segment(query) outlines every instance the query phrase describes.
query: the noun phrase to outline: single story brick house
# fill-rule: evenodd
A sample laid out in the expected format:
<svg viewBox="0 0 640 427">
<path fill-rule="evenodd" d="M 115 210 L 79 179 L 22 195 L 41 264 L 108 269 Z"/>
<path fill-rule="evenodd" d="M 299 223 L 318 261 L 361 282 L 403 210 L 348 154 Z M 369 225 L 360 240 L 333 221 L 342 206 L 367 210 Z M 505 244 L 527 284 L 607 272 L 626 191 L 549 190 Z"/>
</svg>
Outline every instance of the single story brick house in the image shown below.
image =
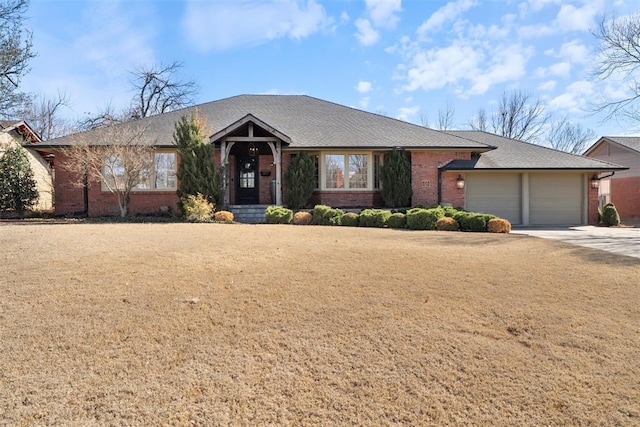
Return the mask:
<svg viewBox="0 0 640 427">
<path fill-rule="evenodd" d="M 629 169 L 605 175 L 601 179 L 601 184 L 599 188 L 600 204 L 603 205 L 610 202 L 614 203 L 622 219 L 640 219 L 640 137 L 603 136 L 585 152 L 585 156 L 622 165 Z"/>
<path fill-rule="evenodd" d="M 155 212 L 177 207 L 175 172 L 178 162 L 173 137 L 175 123 L 184 115 L 190 115 L 197 109 L 199 116 L 206 118 L 211 129 L 209 139 L 216 148 L 215 162 L 227 171 L 224 193 L 225 206 L 282 204 L 282 176 L 293 156 L 304 150 L 316 158 L 318 168 L 317 187 L 310 204 L 320 203 L 336 207 L 381 207 L 383 203 L 380 193 L 379 169 L 385 152 L 398 147 L 410 153 L 413 191 L 412 204 L 431 205 L 439 203 L 497 215 L 517 224 L 581 224 L 597 222 L 598 191 L 593 184 L 598 175 L 625 169 L 615 164 L 561 152 L 483 132 L 465 131 L 439 131 L 304 95 L 241 95 L 143 119 L 149 126 L 145 138 L 156 147 L 156 170 L 153 175 L 161 178 L 133 194 L 130 204 L 131 213 Z M 70 185 L 68 174 L 59 167 L 65 160 L 58 149 L 71 143 L 71 137 L 53 140 L 35 149 L 56 155 L 56 214 L 86 212 L 90 215 L 116 214 L 117 209 L 114 197 L 97 183 L 89 183 L 85 192 Z M 91 133 L 82 136 L 90 139 Z"/>
<path fill-rule="evenodd" d="M 2 120 L 0 123 L 0 156 L 3 155 L 6 149 L 22 145 L 26 147 L 27 151 L 27 155 L 36 183 L 36 188 L 39 195 L 38 200 L 33 208 L 34 210 L 43 211 L 50 211 L 53 207 L 53 193 L 54 189 L 53 180 L 53 171 L 50 165 L 48 158 L 43 157 L 34 147 L 41 143 L 41 139 L 37 133 L 24 121 L 14 120 Z"/>
</svg>

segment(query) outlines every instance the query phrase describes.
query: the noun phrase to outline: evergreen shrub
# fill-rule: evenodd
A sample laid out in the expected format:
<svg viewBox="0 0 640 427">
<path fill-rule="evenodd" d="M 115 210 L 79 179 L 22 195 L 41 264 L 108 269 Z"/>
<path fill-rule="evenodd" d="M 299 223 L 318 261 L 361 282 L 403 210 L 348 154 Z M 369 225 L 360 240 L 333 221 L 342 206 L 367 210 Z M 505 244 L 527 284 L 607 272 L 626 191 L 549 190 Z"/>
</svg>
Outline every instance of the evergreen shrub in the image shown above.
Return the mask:
<svg viewBox="0 0 640 427">
<path fill-rule="evenodd" d="M 383 161 L 380 170 L 380 178 L 382 185 L 381 194 L 386 206 L 393 207 L 408 206 L 412 195 L 411 178 L 411 164 L 409 155 L 406 151 L 396 149 L 385 153 Z"/>
<path fill-rule="evenodd" d="M 312 214 L 308 212 L 302 211 L 298 212 L 296 212 L 293 216 L 293 224 L 298 225 L 307 225 L 311 223 L 312 219 Z"/>
<path fill-rule="evenodd" d="M 266 210 L 266 222 L 270 224 L 287 224 L 291 223 L 293 216 L 293 211 L 282 206 L 269 206 Z"/>
<path fill-rule="evenodd" d="M 361 216 L 353 212 L 348 212 L 346 213 L 340 217 L 340 225 L 345 226 L 349 226 L 354 227 L 359 225 Z"/>
<path fill-rule="evenodd" d="M 336 220 L 335 219 L 332 224 L 332 218 L 340 217 L 345 213 L 339 209 L 335 209 L 325 205 L 316 205 L 313 210 L 313 214 L 312 225 L 335 225 Z"/>
<path fill-rule="evenodd" d="M 391 215 L 391 212 L 387 210 L 375 209 L 364 209 L 360 214 L 359 222 L 359 226 L 364 227 L 373 227 L 382 228 L 386 226 L 388 220 Z"/>
<path fill-rule="evenodd" d="M 396 229 L 401 229 L 406 227 L 406 217 L 405 213 L 398 212 L 391 214 L 392 215 L 388 218 L 387 223 L 388 227 Z"/>
<path fill-rule="evenodd" d="M 602 210 L 602 221 L 603 225 L 608 226 L 616 226 L 620 224 L 620 218 L 616 208 L 613 203 L 607 203 Z"/>
<path fill-rule="evenodd" d="M 310 155 L 305 152 L 299 152 L 291 161 L 283 177 L 285 185 L 284 202 L 292 209 L 300 209 L 305 207 L 314 190 L 315 190 L 317 173 L 314 159 Z"/>
<path fill-rule="evenodd" d="M 39 196 L 36 186 L 36 182 L 25 149 L 21 147 L 8 148 L 0 158 L 0 210 L 13 210 L 21 214 L 28 208 L 34 205 Z"/>
<path fill-rule="evenodd" d="M 197 195 L 187 195 L 182 201 L 182 208 L 188 221 L 195 222 L 205 222 L 211 220 L 214 207 L 214 205 L 205 198 L 202 194 L 198 193 Z"/>
</svg>

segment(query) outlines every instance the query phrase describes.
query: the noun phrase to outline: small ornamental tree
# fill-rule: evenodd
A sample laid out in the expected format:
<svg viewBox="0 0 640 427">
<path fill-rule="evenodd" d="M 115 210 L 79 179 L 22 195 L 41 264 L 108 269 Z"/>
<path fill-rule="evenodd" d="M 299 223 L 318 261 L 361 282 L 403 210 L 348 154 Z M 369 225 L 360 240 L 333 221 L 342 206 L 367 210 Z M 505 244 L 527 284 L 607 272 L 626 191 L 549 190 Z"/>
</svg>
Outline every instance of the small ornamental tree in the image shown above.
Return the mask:
<svg viewBox="0 0 640 427">
<path fill-rule="evenodd" d="M 12 210 L 22 213 L 36 202 L 39 196 L 36 187 L 36 182 L 25 149 L 21 147 L 14 147 L 6 150 L 4 154 L 0 157 L 0 210 Z"/>
<path fill-rule="evenodd" d="M 287 170 L 283 176 L 286 188 L 284 199 L 286 205 L 293 209 L 300 209 L 305 207 L 315 188 L 315 178 L 317 174 L 315 163 L 313 158 L 305 152 L 299 152 L 291 161 Z"/>
<path fill-rule="evenodd" d="M 174 138 L 180 158 L 177 175 L 178 181 L 177 195 L 182 199 L 190 195 L 202 194 L 213 206 L 221 206 L 222 202 L 221 177 L 214 164 L 214 145 L 204 141 L 206 123 L 204 119 L 200 117 L 197 112 L 189 117 L 183 116 L 175 125 Z"/>
<path fill-rule="evenodd" d="M 381 165 L 381 173 L 380 178 L 382 183 L 381 194 L 386 206 L 391 207 L 409 206 L 412 194 L 411 181 L 411 164 L 407 153 L 401 150 L 396 149 L 385 153 L 384 158 L 383 165 Z"/>
</svg>

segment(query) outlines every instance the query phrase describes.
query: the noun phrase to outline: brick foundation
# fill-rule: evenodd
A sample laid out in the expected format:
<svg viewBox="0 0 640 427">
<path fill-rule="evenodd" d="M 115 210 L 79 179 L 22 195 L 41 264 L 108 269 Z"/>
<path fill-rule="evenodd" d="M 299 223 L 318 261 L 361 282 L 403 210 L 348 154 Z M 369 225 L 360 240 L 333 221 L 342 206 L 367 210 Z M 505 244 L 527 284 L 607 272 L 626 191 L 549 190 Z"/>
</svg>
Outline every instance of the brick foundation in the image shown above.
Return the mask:
<svg viewBox="0 0 640 427">
<path fill-rule="evenodd" d="M 616 207 L 621 219 L 640 219 L 640 177 L 629 177 L 625 178 L 611 178 L 611 201 Z"/>
</svg>

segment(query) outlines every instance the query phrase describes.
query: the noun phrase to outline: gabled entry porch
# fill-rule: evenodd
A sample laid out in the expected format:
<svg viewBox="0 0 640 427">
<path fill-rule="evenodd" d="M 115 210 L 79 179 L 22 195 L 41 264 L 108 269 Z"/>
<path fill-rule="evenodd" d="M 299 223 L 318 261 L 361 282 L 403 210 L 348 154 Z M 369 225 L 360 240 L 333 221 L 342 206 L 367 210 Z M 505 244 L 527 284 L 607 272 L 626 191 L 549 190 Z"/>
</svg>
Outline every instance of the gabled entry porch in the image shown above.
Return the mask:
<svg viewBox="0 0 640 427">
<path fill-rule="evenodd" d="M 223 198 L 225 206 L 236 205 L 266 205 L 273 204 L 282 205 L 282 150 L 283 144 L 290 144 L 290 138 L 249 113 L 241 119 L 210 137 L 211 142 L 220 147 L 220 164 L 223 176 Z"/>
</svg>

